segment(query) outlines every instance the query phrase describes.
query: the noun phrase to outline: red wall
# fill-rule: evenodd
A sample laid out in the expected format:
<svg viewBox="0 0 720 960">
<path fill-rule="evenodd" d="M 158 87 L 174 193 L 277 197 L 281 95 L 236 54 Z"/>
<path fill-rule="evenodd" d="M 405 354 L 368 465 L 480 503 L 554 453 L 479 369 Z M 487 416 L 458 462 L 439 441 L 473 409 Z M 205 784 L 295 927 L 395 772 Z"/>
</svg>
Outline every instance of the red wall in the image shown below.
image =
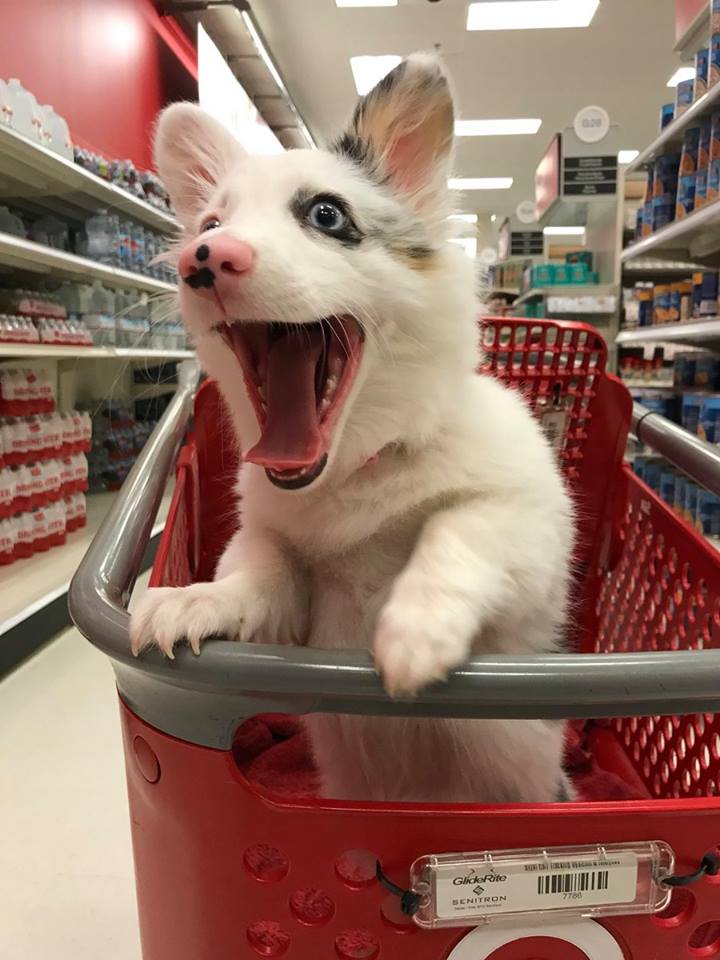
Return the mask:
<svg viewBox="0 0 720 960">
<path fill-rule="evenodd" d="M 676 10 L 676 40 L 680 39 L 702 8 L 708 8 L 710 0 L 675 0 Z"/>
<path fill-rule="evenodd" d="M 129 158 L 142 168 L 151 167 L 150 139 L 152 124 L 160 108 L 171 99 L 196 98 L 197 63 L 194 50 L 173 22 L 158 16 L 151 0 L 15 0 L 2 3 L 0 38 L 0 78 L 18 77 L 41 103 L 50 103 L 68 121 L 74 142 L 111 158 Z"/>
</svg>

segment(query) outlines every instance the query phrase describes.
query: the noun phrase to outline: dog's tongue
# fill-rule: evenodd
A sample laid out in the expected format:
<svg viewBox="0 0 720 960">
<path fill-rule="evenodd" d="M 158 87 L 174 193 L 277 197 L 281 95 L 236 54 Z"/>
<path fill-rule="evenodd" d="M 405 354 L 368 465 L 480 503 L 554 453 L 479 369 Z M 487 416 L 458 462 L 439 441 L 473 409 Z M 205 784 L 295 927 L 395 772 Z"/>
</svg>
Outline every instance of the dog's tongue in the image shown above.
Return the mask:
<svg viewBox="0 0 720 960">
<path fill-rule="evenodd" d="M 323 350 L 322 330 L 313 330 L 285 336 L 271 343 L 267 359 L 267 370 L 265 379 L 266 415 L 260 440 L 246 455 L 245 460 L 276 470 L 285 470 L 310 466 L 319 460 L 323 452 L 323 443 L 319 428 L 315 382 L 317 365 Z"/>
</svg>

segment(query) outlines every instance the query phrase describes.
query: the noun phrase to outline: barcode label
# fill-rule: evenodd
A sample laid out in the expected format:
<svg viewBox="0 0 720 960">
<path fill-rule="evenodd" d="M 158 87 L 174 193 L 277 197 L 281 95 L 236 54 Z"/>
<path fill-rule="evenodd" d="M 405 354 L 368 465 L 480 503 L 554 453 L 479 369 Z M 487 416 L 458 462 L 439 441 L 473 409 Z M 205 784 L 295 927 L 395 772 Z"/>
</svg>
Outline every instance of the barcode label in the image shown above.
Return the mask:
<svg viewBox="0 0 720 960">
<path fill-rule="evenodd" d="M 575 910 L 582 914 L 590 908 L 634 903 L 638 897 L 638 861 L 636 855 L 622 851 L 600 860 L 584 856 L 571 861 L 564 857 L 529 857 L 525 860 L 482 862 L 466 861 L 460 865 L 438 865 L 435 872 L 435 908 L 438 918 L 486 917 L 495 914 L 530 913 L 560 910 Z"/>
<path fill-rule="evenodd" d="M 610 872 L 606 870 L 589 872 L 557 874 L 542 876 L 538 877 L 538 894 L 542 896 L 576 893 L 582 893 L 608 890 L 610 882 Z"/>
</svg>

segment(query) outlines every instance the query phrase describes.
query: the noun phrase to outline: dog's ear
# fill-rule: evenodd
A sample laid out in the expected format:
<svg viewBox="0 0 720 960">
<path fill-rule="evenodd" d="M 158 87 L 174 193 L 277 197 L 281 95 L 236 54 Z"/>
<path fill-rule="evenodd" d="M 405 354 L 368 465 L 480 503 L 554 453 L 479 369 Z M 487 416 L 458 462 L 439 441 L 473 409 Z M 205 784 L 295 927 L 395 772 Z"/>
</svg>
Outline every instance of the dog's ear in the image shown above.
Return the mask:
<svg viewBox="0 0 720 960">
<path fill-rule="evenodd" d="M 451 165 L 454 130 L 454 110 L 451 89 L 439 58 L 429 54 L 414 54 L 400 64 L 380 81 L 372 91 L 359 101 L 348 130 L 336 145 L 336 150 L 366 168 L 367 172 L 380 177 L 420 209 L 431 201 L 446 197 L 447 179 Z"/>
<path fill-rule="evenodd" d="M 159 173 L 168 191 L 181 222 L 189 226 L 202 209 L 221 175 L 244 154 L 242 147 L 222 125 L 193 103 L 178 103 L 170 106 L 162 112 L 157 122 L 154 147 L 155 162 Z"/>
</svg>

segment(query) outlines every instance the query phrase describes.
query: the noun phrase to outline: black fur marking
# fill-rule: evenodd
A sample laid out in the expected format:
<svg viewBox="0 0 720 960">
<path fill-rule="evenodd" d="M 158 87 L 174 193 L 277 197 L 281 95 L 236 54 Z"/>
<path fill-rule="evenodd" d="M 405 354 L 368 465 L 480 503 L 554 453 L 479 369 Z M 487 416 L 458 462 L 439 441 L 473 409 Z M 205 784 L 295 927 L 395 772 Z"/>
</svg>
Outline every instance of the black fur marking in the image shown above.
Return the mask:
<svg viewBox="0 0 720 960">
<path fill-rule="evenodd" d="M 193 289 L 204 288 L 211 288 L 214 284 L 215 275 L 208 267 L 204 267 L 195 273 L 183 278 L 184 282 Z"/>
<path fill-rule="evenodd" d="M 355 224 L 348 201 L 336 195 L 325 193 L 317 194 L 309 190 L 300 189 L 290 201 L 290 209 L 293 215 L 303 229 L 311 230 L 316 235 L 326 237 L 349 247 L 358 246 L 366 236 Z M 327 231 L 320 229 L 309 222 L 308 215 L 314 205 L 324 201 L 334 205 L 346 216 L 346 224 L 339 230 Z"/>
</svg>

